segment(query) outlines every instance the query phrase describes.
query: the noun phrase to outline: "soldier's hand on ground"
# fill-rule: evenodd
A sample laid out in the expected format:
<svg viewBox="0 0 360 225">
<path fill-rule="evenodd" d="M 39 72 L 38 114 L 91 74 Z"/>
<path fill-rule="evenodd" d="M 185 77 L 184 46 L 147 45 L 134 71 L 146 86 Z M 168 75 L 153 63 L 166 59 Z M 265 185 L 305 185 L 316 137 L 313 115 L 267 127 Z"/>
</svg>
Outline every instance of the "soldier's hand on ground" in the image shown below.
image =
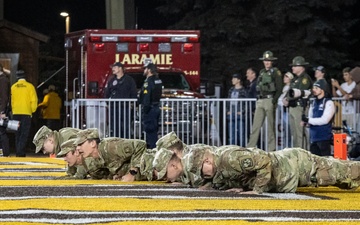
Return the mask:
<svg viewBox="0 0 360 225">
<path fill-rule="evenodd" d="M 183 185 L 183 183 L 179 182 L 173 182 L 170 184 L 175 185 Z"/>
<path fill-rule="evenodd" d="M 232 188 L 225 191 L 226 192 L 231 192 L 240 193 L 245 191 L 241 188 Z"/>
<path fill-rule="evenodd" d="M 113 180 L 121 180 L 121 176 L 116 174 L 116 175 L 113 176 Z"/>
<path fill-rule="evenodd" d="M 246 192 L 242 192 L 239 194 L 243 194 L 254 195 L 259 195 L 259 193 L 255 191 L 244 191 Z"/>
<path fill-rule="evenodd" d="M 135 176 L 134 176 L 129 173 L 125 175 L 121 178 L 122 183 L 123 182 L 131 182 L 135 181 Z"/>
</svg>

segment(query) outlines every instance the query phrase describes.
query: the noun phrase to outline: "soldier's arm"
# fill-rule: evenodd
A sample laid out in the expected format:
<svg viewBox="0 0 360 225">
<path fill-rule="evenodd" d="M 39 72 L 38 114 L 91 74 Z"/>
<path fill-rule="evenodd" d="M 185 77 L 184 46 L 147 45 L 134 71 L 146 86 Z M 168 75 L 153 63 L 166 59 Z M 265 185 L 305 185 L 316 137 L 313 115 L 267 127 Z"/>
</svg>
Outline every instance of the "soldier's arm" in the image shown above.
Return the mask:
<svg viewBox="0 0 360 225">
<path fill-rule="evenodd" d="M 254 191 L 258 193 L 263 193 L 269 183 L 271 179 L 271 167 L 272 169 L 271 159 L 266 155 L 259 154 L 261 155 L 248 154 L 250 155 L 242 155 L 242 156 L 238 158 L 240 163 L 235 166 L 235 167 L 239 167 L 234 169 L 241 171 L 246 174 L 250 174 L 255 172 L 255 176 L 253 190 Z"/>
</svg>

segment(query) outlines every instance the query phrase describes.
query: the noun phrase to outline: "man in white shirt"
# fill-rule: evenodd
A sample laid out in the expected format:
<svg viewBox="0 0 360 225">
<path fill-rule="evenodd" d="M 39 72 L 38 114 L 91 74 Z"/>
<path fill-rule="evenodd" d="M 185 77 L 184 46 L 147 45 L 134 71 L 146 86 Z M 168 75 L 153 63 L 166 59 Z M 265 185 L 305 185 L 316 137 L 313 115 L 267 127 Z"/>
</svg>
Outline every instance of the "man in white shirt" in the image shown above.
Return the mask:
<svg viewBox="0 0 360 225">
<path fill-rule="evenodd" d="M 351 67 L 347 67 L 343 69 L 343 78 L 345 82 L 340 85 L 338 81 L 334 79 L 332 79 L 332 92 L 334 97 L 344 97 L 344 99 L 342 102 L 342 112 L 343 120 L 346 120 L 347 124 L 353 127 L 354 119 L 353 120 L 355 113 L 353 102 L 350 100 L 349 96 L 351 92 L 355 87 L 356 85 L 355 81 L 353 81 L 351 74 L 350 76 Z"/>
</svg>

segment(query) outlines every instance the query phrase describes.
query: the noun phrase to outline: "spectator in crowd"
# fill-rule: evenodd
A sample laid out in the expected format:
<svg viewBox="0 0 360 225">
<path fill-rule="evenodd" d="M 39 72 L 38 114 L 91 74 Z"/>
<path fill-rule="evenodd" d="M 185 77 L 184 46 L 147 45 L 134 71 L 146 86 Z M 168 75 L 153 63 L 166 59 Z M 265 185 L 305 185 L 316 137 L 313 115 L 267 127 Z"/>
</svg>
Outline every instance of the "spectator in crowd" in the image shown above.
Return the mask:
<svg viewBox="0 0 360 225">
<path fill-rule="evenodd" d="M 334 116 L 335 112 L 335 108 L 334 103 L 331 99 L 330 95 L 327 92 L 327 84 L 325 79 L 320 79 L 314 83 L 313 88 L 313 94 L 315 98 L 310 106 L 308 118 L 304 113 L 302 116 L 303 126 L 309 123 L 310 129 L 310 149 L 311 153 L 316 155 L 323 156 L 331 156 L 331 144 L 333 136 L 332 129 L 332 120 Z"/>
<path fill-rule="evenodd" d="M 149 63 L 144 66 L 144 74 L 146 78 L 140 92 L 139 102 L 142 106 L 143 118 L 143 122 L 144 128 L 146 135 L 146 141 L 149 148 L 156 148 L 156 142 L 158 139 L 158 123 L 160 115 L 160 101 L 162 93 L 162 81 L 159 79 L 156 65 L 152 63 Z"/>
<path fill-rule="evenodd" d="M 257 83 L 257 74 L 256 70 L 252 67 L 249 67 L 246 72 L 247 84 L 247 90 L 248 90 L 247 94 L 247 98 L 257 98 L 257 93 L 256 89 Z M 250 112 L 252 113 L 248 114 L 247 119 L 245 124 L 247 136 L 249 137 L 251 130 L 251 126 L 253 122 L 255 110 L 256 106 L 255 101 L 249 101 L 248 104 L 248 108 Z"/>
<path fill-rule="evenodd" d="M 267 118 L 267 142 L 268 140 L 267 147 L 269 151 L 276 151 L 275 132 L 275 112 L 276 106 L 278 99 L 281 94 L 283 86 L 282 75 L 280 71 L 275 67 L 273 67 L 273 62 L 278 59 L 272 55 L 274 54 L 270 51 L 265 51 L 262 58 L 260 58 L 263 62 L 265 68 L 260 71 L 259 76 L 257 80 L 257 90 L 259 93 L 255 111 L 254 119 L 254 123 L 252 127 L 252 132 L 251 132 L 249 141 L 247 147 L 256 147 L 258 140 L 261 128 L 266 118 Z"/>
<path fill-rule="evenodd" d="M 26 157 L 26 146 L 31 126 L 31 122 L 32 114 L 36 111 L 37 107 L 38 100 L 35 88 L 32 84 L 26 81 L 25 76 L 25 71 L 17 71 L 17 77 L 18 81 L 12 85 L 11 90 L 11 105 L 12 109 L 13 119 L 20 121 L 20 126 L 15 135 L 15 139 L 16 155 L 18 157 Z"/>
<path fill-rule="evenodd" d="M 357 66 L 350 71 L 350 74 L 353 80 L 355 81 L 356 85 L 349 95 L 345 96 L 345 99 L 349 99 L 351 100 L 355 99 L 356 100 L 360 100 L 360 67 L 358 66 Z M 360 129 L 360 114 L 359 109 L 356 109 L 356 128 L 355 130 L 359 131 Z"/>
<path fill-rule="evenodd" d="M 116 62 L 110 66 L 112 70 L 113 76 L 108 82 L 105 88 L 105 98 L 114 99 L 137 99 L 137 91 L 136 84 L 133 78 L 125 73 L 123 64 L 119 62 Z M 129 128 L 132 120 L 132 116 L 130 111 L 131 107 L 131 102 L 125 101 L 119 102 L 110 102 L 110 117 L 113 119 L 110 119 L 110 136 L 115 137 L 130 138 L 130 130 Z"/>
<path fill-rule="evenodd" d="M 233 74 L 232 77 L 232 82 L 231 80 L 233 86 L 229 89 L 228 94 L 228 98 L 235 99 L 234 101 L 230 101 L 227 105 L 227 113 L 228 127 L 229 143 L 242 146 L 245 146 L 245 116 L 246 106 L 245 101 L 240 101 L 237 99 L 246 98 L 247 96 L 247 91 L 243 84 L 242 78 L 240 74 Z"/>
<path fill-rule="evenodd" d="M 306 72 L 305 68 L 309 63 L 305 61 L 305 59 L 301 56 L 297 56 L 292 60 L 292 64 L 289 65 L 292 66 L 292 72 L 295 76 L 290 85 L 290 89 L 295 90 L 293 89 L 300 90 L 301 95 L 294 95 L 290 97 L 290 93 L 296 93 L 298 92 L 288 92 L 289 94 L 287 98 L 289 101 L 289 106 L 290 126 L 292 131 L 293 141 L 293 147 L 302 147 L 306 149 L 308 148 L 306 143 L 308 135 L 306 129 L 300 126 L 302 115 L 305 111 L 307 106 L 307 98 L 304 99 L 303 97 L 309 97 L 303 95 L 307 94 L 303 91 L 308 91 L 309 94 L 312 86 L 312 80 Z"/>
<path fill-rule="evenodd" d="M 356 85 L 355 81 L 353 81 L 352 77 L 350 74 L 351 68 L 349 67 L 345 67 L 342 72 L 343 74 L 343 78 L 345 82 L 340 85 L 338 81 L 334 79 L 332 79 L 332 93 L 334 97 L 344 97 L 344 99 L 342 102 L 341 112 L 343 120 L 345 120 L 346 121 L 348 125 L 352 126 L 352 128 L 355 128 L 354 125 L 355 109 L 353 103 L 349 98 L 350 92 L 354 89 Z"/>
<path fill-rule="evenodd" d="M 325 79 L 327 85 L 326 88 L 326 93 L 332 97 L 332 84 L 331 80 L 330 80 L 328 75 L 327 75 L 325 67 L 320 65 L 314 68 L 315 73 L 314 77 L 315 76 L 316 81 L 320 80 L 321 79 Z"/>
<path fill-rule="evenodd" d="M 246 76 L 248 83 L 248 88 L 247 86 L 248 92 L 247 98 L 257 98 L 257 93 L 256 89 L 257 81 L 257 74 L 255 69 L 251 67 L 249 67 L 246 72 Z M 255 107 L 254 108 L 255 110 Z"/>
<path fill-rule="evenodd" d="M 10 71 L 6 69 L 0 64 L 0 82 L 1 86 L 0 91 L 0 120 L 7 120 L 9 115 L 8 114 L 9 110 L 10 111 L 9 107 L 10 87 L 10 83 L 9 79 Z M 6 130 L 6 127 L 2 126 L 0 126 L 0 137 L 1 143 L 2 155 L 6 157 L 10 155 L 9 139 L 8 138 Z"/>
<path fill-rule="evenodd" d="M 291 147 L 291 133 L 289 119 L 288 99 L 286 97 L 290 88 L 290 84 L 294 76 L 291 72 L 286 72 L 283 79 L 284 85 L 282 92 L 278 100 L 278 110 L 280 121 L 279 119 L 280 125 L 280 129 L 278 129 L 281 133 L 285 148 L 286 147 Z"/>
<path fill-rule="evenodd" d="M 44 97 L 42 102 L 38 104 L 38 108 L 42 109 L 41 110 L 43 119 L 46 121 L 46 126 L 50 128 L 52 130 L 57 130 L 61 129 L 61 124 L 60 115 L 62 105 L 62 101 L 58 94 L 55 90 L 56 89 L 54 85 L 49 85 L 48 90 L 49 91 Z"/>
</svg>

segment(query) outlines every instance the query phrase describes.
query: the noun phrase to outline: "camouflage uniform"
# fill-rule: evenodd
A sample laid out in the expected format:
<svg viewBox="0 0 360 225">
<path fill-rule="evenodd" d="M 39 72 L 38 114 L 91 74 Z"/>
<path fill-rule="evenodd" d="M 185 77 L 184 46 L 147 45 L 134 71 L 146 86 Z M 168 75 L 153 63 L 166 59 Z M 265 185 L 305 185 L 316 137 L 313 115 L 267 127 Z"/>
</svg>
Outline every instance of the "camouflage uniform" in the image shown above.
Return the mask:
<svg viewBox="0 0 360 225">
<path fill-rule="evenodd" d="M 33 141 L 36 147 L 35 153 L 38 153 L 43 147 L 45 141 L 51 134 L 54 138 L 54 154 L 58 154 L 60 152 L 61 148 L 61 144 L 71 139 L 76 138 L 76 134 L 81 130 L 79 129 L 68 127 L 63 128 L 58 131 L 53 131 L 47 127 L 46 126 L 42 126 L 37 132 L 34 136 Z M 67 174 L 66 178 L 84 179 L 87 175 L 87 173 L 84 167 L 80 165 L 69 167 L 68 167 L 66 172 Z"/>
<path fill-rule="evenodd" d="M 106 171 L 106 167 L 109 171 L 109 178 L 115 176 L 113 175 L 123 176 L 128 173 L 130 168 L 140 168 L 140 162 L 141 156 L 146 149 L 146 142 L 141 140 L 131 139 L 126 139 L 114 137 L 104 138 L 104 139 L 100 141 L 97 148 L 99 153 L 99 158 L 95 159 L 92 161 L 85 160 L 85 164 L 88 171 L 90 175 L 96 173 L 100 171 Z M 99 135 L 97 129 L 87 129 L 78 133 L 75 142 L 75 146 L 83 143 L 89 139 L 98 139 Z"/>
<path fill-rule="evenodd" d="M 182 157 L 181 162 L 184 169 L 182 176 L 180 176 L 179 181 L 185 184 L 193 185 L 198 186 L 202 185 L 204 179 L 201 178 L 201 168 L 199 172 L 195 169 L 190 171 L 186 168 L 197 168 L 197 163 L 195 166 L 192 159 L 194 154 L 189 155 L 192 151 L 192 153 L 196 152 L 201 151 L 201 153 L 197 154 L 197 158 L 201 156 L 199 156 L 202 152 L 202 157 L 205 152 L 205 150 L 209 149 L 209 151 L 214 151 L 215 147 L 203 144 L 195 144 L 193 145 L 189 145 L 186 149 L 187 153 Z M 156 152 L 155 157 L 153 163 L 153 167 L 158 173 L 158 180 L 162 180 L 166 174 L 167 166 L 171 158 L 175 154 L 173 151 L 163 148 Z"/>
<path fill-rule="evenodd" d="M 140 168 L 139 168 L 141 176 L 140 180 L 146 180 L 150 181 L 154 179 L 153 174 L 154 172 L 153 163 L 157 149 L 155 148 L 151 149 L 147 149 L 142 155 L 140 161 Z"/>
<path fill-rule="evenodd" d="M 174 131 L 171 132 L 163 136 L 156 142 L 156 146 L 157 150 L 161 150 L 159 149 L 164 148 L 168 149 L 175 144 L 179 142 L 182 143 L 183 147 L 182 151 L 184 155 L 190 151 L 188 148 L 188 146 L 182 142 L 180 138 L 179 139 Z"/>
<path fill-rule="evenodd" d="M 297 187 L 306 186 L 326 186 L 331 185 L 347 189 L 359 187 L 360 163 L 356 162 L 343 161 L 338 159 L 321 157 L 314 155 L 307 151 L 299 148 L 285 149 L 280 151 L 269 153 L 242 148 L 229 148 L 221 153 L 219 158 L 217 171 L 213 179 L 214 187 L 223 189 L 234 188 L 243 188 L 246 190 L 253 190 L 259 193 L 266 192 L 295 192 Z"/>
</svg>

